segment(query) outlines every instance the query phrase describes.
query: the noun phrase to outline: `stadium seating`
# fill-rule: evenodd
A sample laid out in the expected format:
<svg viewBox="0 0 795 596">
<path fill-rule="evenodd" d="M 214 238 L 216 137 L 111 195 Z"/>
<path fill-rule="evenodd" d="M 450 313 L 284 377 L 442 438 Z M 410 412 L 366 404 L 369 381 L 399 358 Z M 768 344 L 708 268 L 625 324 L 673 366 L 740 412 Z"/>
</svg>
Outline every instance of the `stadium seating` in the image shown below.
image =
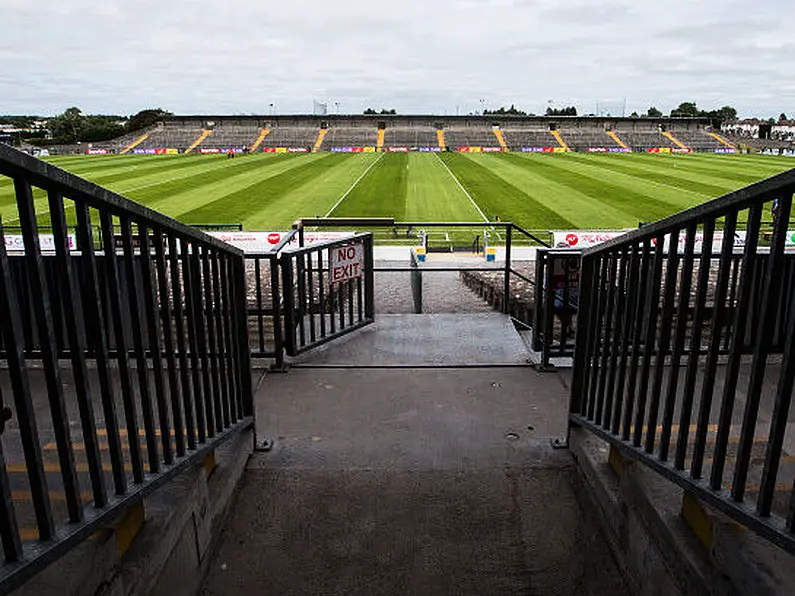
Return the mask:
<svg viewBox="0 0 795 596">
<path fill-rule="evenodd" d="M 162 148 L 175 148 L 183 151 L 190 147 L 202 133 L 204 128 L 203 123 L 198 121 L 188 124 L 180 122 L 175 123 L 167 122 L 161 124 L 155 127 L 151 132 L 148 138 L 143 141 L 136 149 L 144 150 Z"/>
<path fill-rule="evenodd" d="M 394 127 L 385 129 L 384 146 L 428 147 L 439 147 L 437 129 L 430 127 Z"/>
<path fill-rule="evenodd" d="M 674 142 L 664 136 L 658 131 L 617 131 L 618 136 L 634 151 L 644 151 L 650 148 L 666 147 L 672 149 L 679 148 Z"/>
<path fill-rule="evenodd" d="M 327 150 L 334 147 L 361 147 L 370 146 L 375 147 L 377 143 L 377 139 L 378 129 L 374 124 L 371 126 L 350 127 L 342 126 L 343 127 L 329 126 L 323 145 Z"/>
<path fill-rule="evenodd" d="M 245 125 L 241 124 L 222 124 L 214 126 L 212 135 L 208 139 L 204 141 L 203 145 L 224 148 L 236 148 L 251 147 L 259 135 L 259 126 L 255 123 Z"/>
<path fill-rule="evenodd" d="M 597 130 L 565 129 L 560 129 L 559 133 L 569 148 L 573 151 L 585 151 L 589 148 L 617 148 L 621 146 L 603 131 Z"/>
<path fill-rule="evenodd" d="M 695 151 L 712 151 L 716 149 L 728 148 L 717 139 L 711 136 L 705 131 L 678 130 L 673 132 L 674 137 L 684 144 L 689 148 Z"/>
<path fill-rule="evenodd" d="M 318 128 L 314 127 L 304 126 L 277 125 L 270 128 L 270 132 L 262 141 L 260 148 L 273 147 L 304 148 L 309 148 L 313 146 L 317 137 L 318 132 Z"/>
<path fill-rule="evenodd" d="M 445 127 L 444 131 L 445 137 L 446 145 L 452 149 L 461 146 L 473 146 L 498 147 L 499 143 L 493 132 L 493 126 L 489 123 L 482 126 L 457 126 Z"/>
<path fill-rule="evenodd" d="M 513 151 L 519 151 L 524 147 L 552 147 L 557 146 L 557 142 L 547 129 L 542 129 L 536 128 L 532 129 L 503 126 L 501 129 L 507 145 Z"/>
</svg>

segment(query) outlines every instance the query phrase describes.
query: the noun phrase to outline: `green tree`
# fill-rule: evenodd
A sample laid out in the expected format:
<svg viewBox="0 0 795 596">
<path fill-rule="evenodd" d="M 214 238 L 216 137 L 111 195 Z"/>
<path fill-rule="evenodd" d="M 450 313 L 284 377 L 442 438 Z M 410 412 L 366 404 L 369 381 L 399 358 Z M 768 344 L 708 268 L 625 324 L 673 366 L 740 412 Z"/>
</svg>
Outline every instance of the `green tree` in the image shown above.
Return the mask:
<svg viewBox="0 0 795 596">
<path fill-rule="evenodd" d="M 546 110 L 546 116 L 576 116 L 577 112 L 576 107 L 572 106 L 568 106 L 560 109 L 556 109 L 549 106 Z"/>
<path fill-rule="evenodd" d="M 70 107 L 62 113 L 48 120 L 47 126 L 53 139 L 56 144 L 71 144 L 77 142 L 86 125 L 86 119 L 79 108 L 75 107 Z"/>
<path fill-rule="evenodd" d="M 125 125 L 126 132 L 131 133 L 151 126 L 157 122 L 165 120 L 173 116 L 173 113 L 158 108 L 143 110 L 134 115 L 130 116 Z"/>
<path fill-rule="evenodd" d="M 703 115 L 698 109 L 695 102 L 681 102 L 679 107 L 671 111 L 670 116 L 673 117 L 697 117 Z"/>
<path fill-rule="evenodd" d="M 363 115 L 375 115 L 377 114 L 376 110 L 373 109 L 368 107 L 363 113 L 365 114 Z"/>
<path fill-rule="evenodd" d="M 784 121 L 788 120 L 786 113 L 781 113 L 779 116 L 779 121 Z"/>
<path fill-rule="evenodd" d="M 649 117 L 658 118 L 663 116 L 663 114 L 660 110 L 653 106 L 652 106 L 647 109 L 646 116 Z"/>
</svg>

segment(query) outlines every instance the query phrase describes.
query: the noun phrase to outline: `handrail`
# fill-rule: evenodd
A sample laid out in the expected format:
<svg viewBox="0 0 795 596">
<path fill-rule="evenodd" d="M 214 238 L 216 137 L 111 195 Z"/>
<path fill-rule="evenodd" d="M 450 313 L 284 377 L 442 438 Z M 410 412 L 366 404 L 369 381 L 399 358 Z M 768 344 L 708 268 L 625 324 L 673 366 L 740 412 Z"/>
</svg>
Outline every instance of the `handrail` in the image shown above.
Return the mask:
<svg viewBox="0 0 795 596">
<path fill-rule="evenodd" d="M 0 145 L 0 175 L 13 178 L 13 192 L 25 251 L 10 258 L 0 224 L 0 330 L 4 360 L 3 375 L 9 379 L 11 391 L 0 396 L 0 410 L 13 416 L 0 424 L 0 435 L 9 429 L 0 452 L 0 534 L 4 559 L 0 567 L 0 593 L 6 593 L 69 551 L 113 517 L 138 503 L 141 497 L 189 467 L 199 464 L 204 454 L 253 425 L 253 402 L 246 314 L 245 265 L 241 251 L 195 229 L 154 212 L 119 195 L 10 148 Z M 47 216 L 52 254 L 43 259 L 39 219 Z M 27 499 L 11 499 L 12 490 L 24 477 L 29 492 Z M 43 439 L 52 445 L 58 471 L 50 471 Z M 65 500 L 65 519 L 56 517 L 55 499 Z M 34 204 L 34 188 L 47 191 L 44 204 Z"/>
<path fill-rule="evenodd" d="M 242 251 L 194 228 L 133 201 L 123 196 L 55 166 L 4 144 L 0 143 L 0 173 L 13 178 L 22 177 L 32 185 L 47 190 L 59 190 L 67 195 L 73 194 L 86 202 L 89 206 L 106 210 L 118 216 L 134 215 L 149 227 L 176 232 L 183 236 L 203 242 L 219 249 L 242 255 Z"/>
<path fill-rule="evenodd" d="M 780 464 L 786 456 L 784 443 L 795 378 L 795 256 L 786 252 L 795 186 L 795 168 L 583 251 L 569 421 L 600 436 L 628 457 L 635 459 L 789 552 L 795 554 L 795 499 L 792 474 Z M 762 227 L 763 212 L 773 215 L 772 237 Z M 783 353 L 780 360 L 768 358 L 775 352 Z"/>
</svg>

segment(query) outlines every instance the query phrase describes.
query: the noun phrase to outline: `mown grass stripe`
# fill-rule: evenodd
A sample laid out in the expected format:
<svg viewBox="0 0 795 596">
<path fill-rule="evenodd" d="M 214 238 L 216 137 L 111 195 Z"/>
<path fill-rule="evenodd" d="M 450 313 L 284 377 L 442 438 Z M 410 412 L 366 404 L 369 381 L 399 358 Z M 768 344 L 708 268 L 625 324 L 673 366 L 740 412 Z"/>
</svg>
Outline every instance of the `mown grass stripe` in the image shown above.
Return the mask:
<svg viewBox="0 0 795 596">
<path fill-rule="evenodd" d="M 498 176 L 482 165 L 461 154 L 447 153 L 441 157 L 475 199 L 490 221 L 497 217 L 503 220 L 514 220 L 526 226 L 537 229 L 548 228 L 567 228 L 573 225 L 572 221 L 546 206 L 542 201 Z"/>
<path fill-rule="evenodd" d="M 179 213 L 179 219 L 188 223 L 211 222 L 227 223 L 232 222 L 243 222 L 254 213 L 263 211 L 289 191 L 304 184 L 313 178 L 321 175 L 338 164 L 338 160 L 330 159 L 331 154 L 313 154 L 313 159 L 272 177 L 255 183 L 243 189 L 208 202 L 202 206 Z"/>
<path fill-rule="evenodd" d="M 532 161 L 532 167 L 537 172 L 575 191 L 588 195 L 599 203 L 611 206 L 629 215 L 635 224 L 639 221 L 662 218 L 675 212 L 682 205 L 655 198 L 646 192 L 642 192 L 643 182 L 638 180 L 635 184 L 619 183 L 616 179 L 603 175 L 593 175 L 579 165 L 572 164 L 569 160 L 542 159 Z M 518 164 L 527 164 L 527 160 L 515 154 L 505 154 L 502 158 Z"/>
<path fill-rule="evenodd" d="M 342 217 L 393 217 L 397 220 L 405 219 L 408 166 L 409 155 L 400 153 L 387 154 L 387 159 L 382 159 L 355 188 L 335 212 L 335 216 Z"/>
</svg>

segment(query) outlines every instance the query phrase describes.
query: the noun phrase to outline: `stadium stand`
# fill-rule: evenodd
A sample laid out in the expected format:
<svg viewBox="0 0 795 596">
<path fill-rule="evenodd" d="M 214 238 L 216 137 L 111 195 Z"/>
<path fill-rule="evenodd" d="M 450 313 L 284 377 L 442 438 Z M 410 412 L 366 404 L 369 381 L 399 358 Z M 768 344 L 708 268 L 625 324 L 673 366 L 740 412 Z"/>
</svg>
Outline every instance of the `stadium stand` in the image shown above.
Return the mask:
<svg viewBox="0 0 795 596">
<path fill-rule="evenodd" d="M 510 150 L 515 151 L 519 151 L 524 147 L 550 147 L 556 145 L 555 139 L 550 133 L 548 128 L 516 128 L 503 125 L 501 128 L 503 136 Z"/>
<path fill-rule="evenodd" d="M 340 147 L 357 147 L 376 146 L 378 130 L 374 124 L 366 126 L 346 126 L 343 122 L 343 126 L 329 126 L 324 143 L 329 148 Z"/>
<path fill-rule="evenodd" d="M 717 138 L 712 136 L 706 131 L 683 131 L 676 131 L 675 138 L 694 151 L 713 151 L 716 149 L 728 148 L 726 144 L 722 142 Z"/>
<path fill-rule="evenodd" d="M 493 128 L 493 132 L 495 136 L 500 147 L 501 147 L 505 150 L 509 149 L 508 148 L 503 135 L 501 129 L 497 127 Z"/>
<path fill-rule="evenodd" d="M 296 148 L 309 148 L 313 146 L 317 137 L 318 127 L 299 125 L 294 126 L 288 125 L 276 125 L 271 127 L 269 132 L 263 139 L 260 145 L 261 148 L 275 148 L 279 147 Z"/>
<path fill-rule="evenodd" d="M 658 131 L 619 131 L 620 138 L 634 151 L 644 151 L 651 148 L 665 147 L 666 148 L 679 148 L 670 139 L 665 137 Z"/>
<path fill-rule="evenodd" d="M 550 130 L 550 132 L 558 144 L 558 146 L 566 150 L 570 150 L 568 146 L 562 137 L 558 130 Z"/>
<path fill-rule="evenodd" d="M 451 116 L 347 115 L 282 115 L 278 116 L 175 116 L 166 121 L 104 143 L 94 143 L 93 148 L 107 148 L 110 153 L 153 152 L 163 149 L 184 152 L 201 137 L 205 136 L 198 149 L 247 148 L 259 151 L 277 148 L 331 151 L 342 148 L 369 147 L 376 148 L 405 147 L 410 149 L 437 148 L 454 151 L 459 147 L 499 148 L 520 151 L 524 148 L 553 148 L 559 150 L 565 145 L 572 151 L 586 151 L 590 148 L 642 151 L 659 148 L 677 150 L 683 147 L 708 152 L 727 150 L 733 145 L 742 150 L 753 148 L 772 151 L 795 150 L 795 123 L 780 126 L 762 122 L 754 128 L 724 127 L 717 136 L 707 120 L 694 118 L 536 117 Z M 764 126 L 770 139 L 758 139 Z M 86 152 L 87 146 L 74 147 L 75 152 Z M 560 134 L 560 143 L 554 135 Z M 203 130 L 212 131 L 208 136 Z"/>
<path fill-rule="evenodd" d="M 185 153 L 189 153 L 197 147 L 209 136 L 213 133 L 213 129 L 203 129 L 200 134 L 188 147 L 185 151 Z"/>
<path fill-rule="evenodd" d="M 256 151 L 260 146 L 265 138 L 270 132 L 270 129 L 265 128 L 260 130 L 256 140 L 250 147 L 250 151 Z"/>
<path fill-rule="evenodd" d="M 385 130 L 384 143 L 385 146 L 427 147 L 434 147 L 441 146 L 439 143 L 439 137 L 435 128 L 429 127 L 390 127 Z"/>
<path fill-rule="evenodd" d="M 259 135 L 260 131 L 259 127 L 255 123 L 247 124 L 233 124 L 219 123 L 213 128 L 212 137 L 208 139 L 204 144 L 210 146 L 225 148 L 238 148 L 249 147 L 253 145 Z"/>
<path fill-rule="evenodd" d="M 605 132 L 600 130 L 566 129 L 560 129 L 559 133 L 571 151 L 585 151 L 589 148 L 617 148 L 621 146 Z"/>
<path fill-rule="evenodd" d="M 463 146 L 473 146 L 492 147 L 499 146 L 493 132 L 493 126 L 491 122 L 483 122 L 482 124 L 474 123 L 467 123 L 467 126 L 453 125 L 445 127 L 445 140 L 447 145 L 452 148 Z"/>
<path fill-rule="evenodd" d="M 144 150 L 162 148 L 174 148 L 183 151 L 187 149 L 202 133 L 203 125 L 202 121 L 197 121 L 188 123 L 182 122 L 171 122 L 169 121 L 155 126 L 151 131 L 148 137 L 135 149 Z"/>
</svg>

